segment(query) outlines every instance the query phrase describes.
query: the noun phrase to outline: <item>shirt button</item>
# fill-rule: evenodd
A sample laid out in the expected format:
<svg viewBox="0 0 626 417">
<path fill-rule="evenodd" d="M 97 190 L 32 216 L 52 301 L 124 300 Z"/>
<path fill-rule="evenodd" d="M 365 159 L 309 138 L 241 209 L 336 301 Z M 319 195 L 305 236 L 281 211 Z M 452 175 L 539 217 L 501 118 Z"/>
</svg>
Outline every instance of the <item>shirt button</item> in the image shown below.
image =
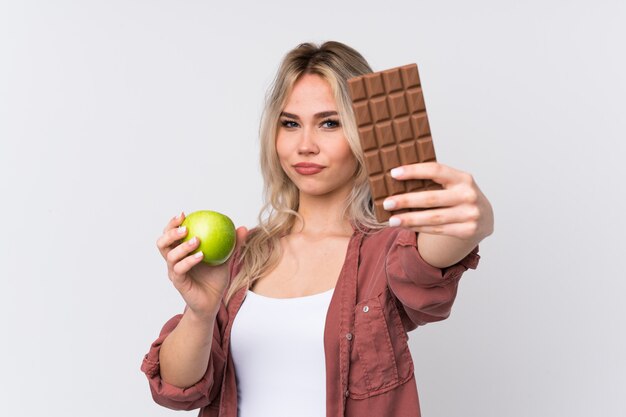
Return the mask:
<svg viewBox="0 0 626 417">
<path fill-rule="evenodd" d="M 349 397 L 349 390 L 346 390 L 345 393 L 345 397 Z"/>
<path fill-rule="evenodd" d="M 347 333 L 346 336 L 347 340 L 352 340 L 353 337 L 352 333 Z"/>
<path fill-rule="evenodd" d="M 363 312 L 367 313 L 369 311 L 369 307 L 368 306 L 364 306 L 363 308 Z"/>
</svg>

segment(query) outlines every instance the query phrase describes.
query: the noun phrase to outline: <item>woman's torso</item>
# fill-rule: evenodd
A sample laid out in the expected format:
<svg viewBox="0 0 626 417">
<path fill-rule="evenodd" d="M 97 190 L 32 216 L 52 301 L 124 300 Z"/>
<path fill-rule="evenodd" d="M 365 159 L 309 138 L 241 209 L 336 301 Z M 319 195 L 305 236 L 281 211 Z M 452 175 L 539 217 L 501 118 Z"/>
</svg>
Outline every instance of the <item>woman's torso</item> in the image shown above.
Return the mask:
<svg viewBox="0 0 626 417">
<path fill-rule="evenodd" d="M 270 298 L 248 291 L 233 324 L 231 332 L 231 351 L 236 373 L 239 417 L 288 416 L 318 417 L 326 415 L 326 379 L 324 341 L 325 321 L 333 290 L 305 297 L 287 298 Z"/>
</svg>

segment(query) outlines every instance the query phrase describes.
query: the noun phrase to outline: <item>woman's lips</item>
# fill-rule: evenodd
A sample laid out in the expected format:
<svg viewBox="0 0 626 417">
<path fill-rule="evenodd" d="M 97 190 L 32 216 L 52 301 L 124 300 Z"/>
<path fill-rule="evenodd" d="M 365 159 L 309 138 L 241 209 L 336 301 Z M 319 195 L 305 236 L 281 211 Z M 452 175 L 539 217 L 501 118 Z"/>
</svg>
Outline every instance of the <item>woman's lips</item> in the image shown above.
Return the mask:
<svg viewBox="0 0 626 417">
<path fill-rule="evenodd" d="M 295 170 L 295 171 L 302 175 L 312 175 L 316 174 L 320 172 L 324 169 L 324 166 L 312 163 L 299 163 L 294 165 L 293 166 Z"/>
</svg>

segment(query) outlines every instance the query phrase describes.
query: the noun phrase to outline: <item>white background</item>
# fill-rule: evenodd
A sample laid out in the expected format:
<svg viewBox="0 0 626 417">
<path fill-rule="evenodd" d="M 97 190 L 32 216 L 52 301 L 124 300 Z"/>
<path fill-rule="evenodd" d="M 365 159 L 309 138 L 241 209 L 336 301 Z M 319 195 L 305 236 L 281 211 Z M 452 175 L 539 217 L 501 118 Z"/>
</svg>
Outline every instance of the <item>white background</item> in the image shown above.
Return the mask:
<svg viewBox="0 0 626 417">
<path fill-rule="evenodd" d="M 626 4 L 622 1 L 351 1 L 250 1 L 246 3 L 198 1 L 19 1 L 0 1 L 0 414 L 4 416 L 182 416 L 152 403 L 145 377 L 139 371 L 140 361 L 165 320 L 183 309 L 181 299 L 171 286 L 154 242 L 167 221 L 182 210 L 213 209 L 229 214 L 238 225 L 254 226 L 261 203 L 257 135 L 263 96 L 284 53 L 302 41 L 340 40 L 358 49 L 376 70 L 418 62 L 439 161 L 472 173 L 494 205 L 497 232 L 482 244 L 480 269 L 466 273 L 451 318 L 410 333 L 424 417 L 484 416 L 625 416 L 626 369 L 624 240 L 626 129 Z"/>
</svg>

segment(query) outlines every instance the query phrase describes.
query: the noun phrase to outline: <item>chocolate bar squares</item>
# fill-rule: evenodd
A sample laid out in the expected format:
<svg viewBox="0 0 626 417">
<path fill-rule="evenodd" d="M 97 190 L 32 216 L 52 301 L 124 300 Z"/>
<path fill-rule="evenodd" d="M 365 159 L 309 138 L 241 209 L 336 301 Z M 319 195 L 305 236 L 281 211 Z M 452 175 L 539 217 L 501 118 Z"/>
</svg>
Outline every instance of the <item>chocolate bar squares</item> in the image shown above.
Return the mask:
<svg viewBox="0 0 626 417">
<path fill-rule="evenodd" d="M 379 222 L 387 221 L 390 215 L 410 211 L 406 209 L 390 212 L 383 209 L 383 201 L 389 196 L 403 193 L 436 189 L 441 189 L 440 185 L 430 180 L 413 180 L 399 181 L 390 176 L 389 171 L 398 166 L 436 160 L 422 89 L 416 64 L 407 65 L 349 79 L 348 84 L 360 139 L 365 156 L 365 162 L 376 216 Z"/>
</svg>

